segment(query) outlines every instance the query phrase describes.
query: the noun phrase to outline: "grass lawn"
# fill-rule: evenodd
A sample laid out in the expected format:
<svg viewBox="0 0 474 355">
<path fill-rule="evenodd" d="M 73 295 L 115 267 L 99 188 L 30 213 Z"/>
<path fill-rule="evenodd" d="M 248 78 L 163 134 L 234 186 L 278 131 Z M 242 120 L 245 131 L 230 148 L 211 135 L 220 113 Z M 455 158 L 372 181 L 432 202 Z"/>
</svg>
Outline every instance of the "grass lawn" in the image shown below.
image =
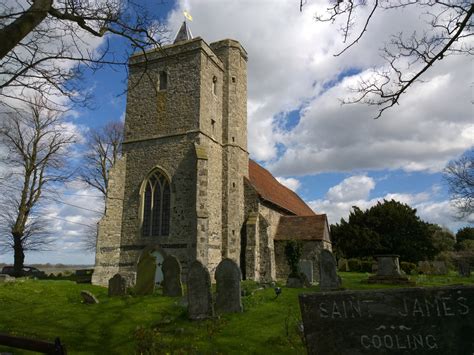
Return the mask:
<svg viewBox="0 0 474 355">
<path fill-rule="evenodd" d="M 297 296 L 303 292 L 317 292 L 319 288 L 303 289 L 283 289 L 282 293 L 276 300 L 273 288 L 269 288 L 255 291 L 256 284 L 244 281 L 244 287 L 252 294 L 243 298 L 245 313 L 225 315 L 213 320 L 193 322 L 187 320 L 185 307 L 180 298 L 162 297 L 159 293 L 145 297 L 120 297 L 108 298 L 106 288 L 89 285 L 78 285 L 70 281 L 19 280 L 14 283 L 0 284 L 0 332 L 52 341 L 59 336 L 71 354 L 132 354 L 136 353 L 177 354 L 304 354 L 305 350 L 297 326 L 300 320 L 300 314 Z M 437 286 L 455 284 L 474 284 L 474 276 L 468 279 L 458 277 L 453 273 L 445 276 L 412 276 L 419 286 Z M 366 284 L 360 282 L 369 275 L 361 273 L 340 273 L 345 289 L 380 289 L 394 286 Z M 79 294 L 81 290 L 88 290 L 95 294 L 101 302 L 96 305 L 83 305 Z M 30 354 L 28 352 L 0 347 L 0 352 L 9 351 L 15 354 Z"/>
</svg>

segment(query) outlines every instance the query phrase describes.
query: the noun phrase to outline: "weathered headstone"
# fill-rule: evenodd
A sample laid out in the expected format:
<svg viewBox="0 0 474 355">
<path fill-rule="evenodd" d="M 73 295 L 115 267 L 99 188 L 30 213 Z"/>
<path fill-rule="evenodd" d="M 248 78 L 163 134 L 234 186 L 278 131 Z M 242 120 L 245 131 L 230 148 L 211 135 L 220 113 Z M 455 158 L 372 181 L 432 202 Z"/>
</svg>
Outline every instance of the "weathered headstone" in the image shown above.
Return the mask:
<svg viewBox="0 0 474 355">
<path fill-rule="evenodd" d="M 313 262 L 310 260 L 301 260 L 299 263 L 299 268 L 301 272 L 305 275 L 309 284 L 311 284 L 314 282 L 313 267 Z"/>
<path fill-rule="evenodd" d="M 168 255 L 164 260 L 162 264 L 163 278 L 162 286 L 163 288 L 163 295 L 173 297 L 183 296 L 183 292 L 181 278 L 181 266 L 179 260 L 174 256 Z"/>
<path fill-rule="evenodd" d="M 242 275 L 239 267 L 232 259 L 223 259 L 216 268 L 215 274 L 217 295 L 216 298 L 216 303 L 215 307 L 217 312 L 224 313 L 231 313 L 242 312 L 243 310 L 241 299 L 241 281 Z"/>
<path fill-rule="evenodd" d="M 378 266 L 377 271 L 377 275 L 380 276 L 399 276 L 401 275 L 399 263 L 399 256 L 397 255 L 379 255 L 381 256 L 377 256 L 377 264 Z"/>
<path fill-rule="evenodd" d="M 98 304 L 99 302 L 99 301 L 91 292 L 84 290 L 82 290 L 80 294 L 82 298 L 84 303 L 89 304 Z"/>
<path fill-rule="evenodd" d="M 419 261 L 418 264 L 418 271 L 423 274 L 427 275 L 432 273 L 432 267 L 429 261 Z"/>
<path fill-rule="evenodd" d="M 321 290 L 326 290 L 337 289 L 341 287 L 341 282 L 340 278 L 337 274 L 336 269 L 336 261 L 333 255 L 329 250 L 323 249 L 320 255 L 320 269 L 319 267 L 320 273 L 319 284 Z"/>
<path fill-rule="evenodd" d="M 407 277 L 401 273 L 399 263 L 399 255 L 376 255 L 377 261 L 377 272 L 375 276 L 370 276 L 367 280 L 368 283 L 376 283 L 399 284 L 412 284 L 413 282 L 409 281 L 408 277 Z"/>
<path fill-rule="evenodd" d="M 448 269 L 445 262 L 443 261 L 433 261 L 432 264 L 433 270 L 433 274 L 438 275 L 444 275 L 448 274 Z"/>
<path fill-rule="evenodd" d="M 474 354 L 474 286 L 457 286 L 456 287 L 414 288 L 370 291 L 344 291 L 303 294 L 299 296 L 300 305 L 308 354 L 339 354 L 343 355 L 366 354 Z"/>
<path fill-rule="evenodd" d="M 347 259 L 343 258 L 340 258 L 338 261 L 338 271 L 346 272 L 350 271 Z"/>
<path fill-rule="evenodd" d="M 108 287 L 108 295 L 111 296 L 122 296 L 126 295 L 126 287 L 127 283 L 125 278 L 119 274 L 115 274 L 110 280 L 109 278 Z"/>
<path fill-rule="evenodd" d="M 140 259 L 137 268 L 137 276 L 136 280 L 135 291 L 137 295 L 148 295 L 153 294 L 155 285 L 156 259 L 154 256 L 149 253 L 145 253 Z"/>
<path fill-rule="evenodd" d="M 190 264 L 187 280 L 188 304 L 188 317 L 193 320 L 198 320 L 213 317 L 214 313 L 212 301 L 211 286 L 211 281 L 209 272 L 205 266 L 199 261 L 197 260 Z"/>
<path fill-rule="evenodd" d="M 460 260 L 458 264 L 458 268 L 459 276 L 464 277 L 470 277 L 471 275 L 471 271 L 469 262 L 464 260 Z"/>
</svg>

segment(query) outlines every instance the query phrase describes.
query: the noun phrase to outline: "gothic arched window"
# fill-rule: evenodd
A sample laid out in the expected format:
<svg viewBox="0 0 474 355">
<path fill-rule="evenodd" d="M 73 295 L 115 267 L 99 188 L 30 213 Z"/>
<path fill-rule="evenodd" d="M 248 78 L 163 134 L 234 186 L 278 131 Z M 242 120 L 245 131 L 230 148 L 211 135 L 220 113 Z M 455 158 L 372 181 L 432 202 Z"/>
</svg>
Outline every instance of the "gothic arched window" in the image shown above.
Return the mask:
<svg viewBox="0 0 474 355">
<path fill-rule="evenodd" d="M 168 179 L 163 174 L 158 171 L 154 171 L 149 177 L 145 183 L 145 188 L 143 194 L 143 212 L 142 235 L 145 236 L 169 236 L 170 216 L 170 185 Z"/>
</svg>

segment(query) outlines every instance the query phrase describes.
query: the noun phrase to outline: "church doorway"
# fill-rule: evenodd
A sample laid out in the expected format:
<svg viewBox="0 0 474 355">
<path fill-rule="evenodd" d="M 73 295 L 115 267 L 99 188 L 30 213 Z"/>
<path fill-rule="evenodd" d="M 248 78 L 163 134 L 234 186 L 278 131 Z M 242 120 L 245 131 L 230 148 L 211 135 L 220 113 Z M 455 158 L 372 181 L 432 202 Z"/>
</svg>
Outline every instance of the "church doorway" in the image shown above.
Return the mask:
<svg viewBox="0 0 474 355">
<path fill-rule="evenodd" d="M 155 285 L 157 286 L 161 286 L 163 279 L 162 265 L 164 258 L 162 254 L 158 251 L 156 250 L 152 252 L 151 255 L 155 257 L 156 261 L 155 281 Z"/>
<path fill-rule="evenodd" d="M 241 229 L 240 236 L 240 245 L 240 265 L 242 276 L 242 280 L 246 280 L 246 257 L 247 237 L 246 224 L 244 223 Z"/>
</svg>

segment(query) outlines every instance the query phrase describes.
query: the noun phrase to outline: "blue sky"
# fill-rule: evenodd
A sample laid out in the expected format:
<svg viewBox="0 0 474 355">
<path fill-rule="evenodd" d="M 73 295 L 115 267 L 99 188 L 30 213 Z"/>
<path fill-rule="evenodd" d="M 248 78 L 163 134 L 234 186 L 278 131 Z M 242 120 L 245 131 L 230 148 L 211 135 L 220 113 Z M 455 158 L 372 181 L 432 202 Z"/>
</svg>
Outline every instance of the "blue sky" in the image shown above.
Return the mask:
<svg viewBox="0 0 474 355">
<path fill-rule="evenodd" d="M 340 105 L 340 99 L 347 97 L 359 78 L 368 76 L 371 68 L 384 68 L 378 50 L 393 32 L 419 30 L 421 13 L 400 11 L 398 16 L 382 13 L 374 20 L 367 34 L 359 44 L 342 56 L 333 56 L 343 45 L 336 25 L 314 23 L 314 14 L 327 6 L 323 1 L 309 1 L 301 14 L 297 2 L 287 1 L 263 2 L 199 0 L 178 2 L 148 3 L 158 17 L 165 22 L 173 36 L 183 19 L 182 10 L 188 10 L 194 16 L 190 26 L 194 36 L 200 36 L 209 43 L 224 38 L 233 38 L 240 41 L 248 53 L 248 135 L 250 156 L 267 168 L 285 184 L 299 193 L 317 213 L 327 213 L 332 224 L 347 216 L 353 204 L 366 209 L 382 198 L 393 198 L 414 206 L 425 221 L 443 225 L 455 231 L 469 222 L 455 220 L 441 172 L 448 161 L 458 156 L 474 144 L 473 113 L 471 99 L 472 61 L 461 56 L 447 58 L 438 64 L 424 77 L 425 83 L 416 85 L 402 98 L 400 104 L 378 120 L 373 119 L 376 108 L 360 105 Z M 60 191 L 63 201 L 70 204 L 50 203 L 47 209 L 55 218 L 53 228 L 59 237 L 54 251 L 28 254 L 26 262 L 94 263 L 94 254 L 81 250 L 81 242 L 88 229 L 83 225 L 94 225 L 100 215 L 89 210 L 101 210 L 102 206 L 98 193 L 75 181 Z M 126 98 L 124 94 L 126 73 L 124 68 L 105 68 L 84 78 L 87 87 L 92 89 L 95 99 L 96 109 L 77 109 L 71 122 L 83 136 L 90 127 L 98 127 L 111 120 L 124 119 Z M 115 50 L 121 51 L 124 41 L 112 41 Z M 11 255 L 0 255 L 0 262 L 11 262 Z"/>
</svg>

